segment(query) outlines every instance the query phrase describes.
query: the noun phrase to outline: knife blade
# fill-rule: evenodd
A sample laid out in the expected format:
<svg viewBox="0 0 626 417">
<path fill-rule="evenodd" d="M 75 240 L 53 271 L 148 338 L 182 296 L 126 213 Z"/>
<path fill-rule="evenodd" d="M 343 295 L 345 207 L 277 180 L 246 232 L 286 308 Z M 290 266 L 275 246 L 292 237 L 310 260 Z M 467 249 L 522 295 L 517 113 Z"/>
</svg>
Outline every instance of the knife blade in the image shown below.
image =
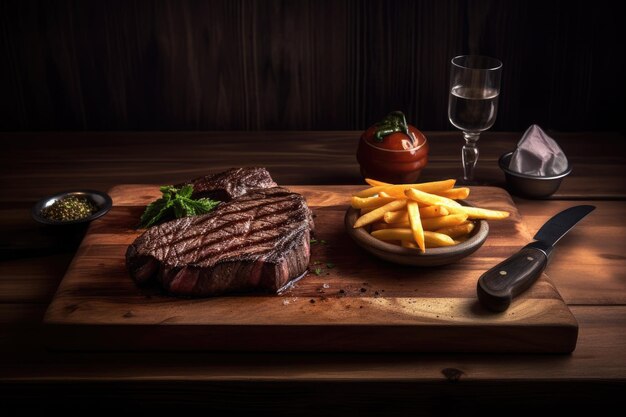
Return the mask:
<svg viewBox="0 0 626 417">
<path fill-rule="evenodd" d="M 504 311 L 509 307 L 513 298 L 522 293 L 534 283 L 546 267 L 551 256 L 554 247 L 560 239 L 568 233 L 578 222 L 596 208 L 591 205 L 579 205 L 567 209 L 555 215 L 544 224 L 534 236 L 534 241 L 525 246 L 516 253 L 482 274 L 477 283 L 477 293 L 480 303 L 490 310 L 499 312 Z"/>
</svg>

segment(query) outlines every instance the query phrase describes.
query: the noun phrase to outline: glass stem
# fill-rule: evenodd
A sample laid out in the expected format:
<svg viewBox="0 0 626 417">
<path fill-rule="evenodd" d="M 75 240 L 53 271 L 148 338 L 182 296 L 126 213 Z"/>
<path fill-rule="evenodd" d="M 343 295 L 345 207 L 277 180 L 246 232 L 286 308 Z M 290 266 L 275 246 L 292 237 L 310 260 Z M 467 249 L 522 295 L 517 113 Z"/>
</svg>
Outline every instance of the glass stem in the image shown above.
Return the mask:
<svg viewBox="0 0 626 417">
<path fill-rule="evenodd" d="M 474 181 L 474 170 L 479 156 L 479 152 L 477 146 L 477 142 L 479 138 L 480 133 L 463 132 L 465 143 L 462 149 L 462 159 L 464 170 L 464 181 Z"/>
</svg>

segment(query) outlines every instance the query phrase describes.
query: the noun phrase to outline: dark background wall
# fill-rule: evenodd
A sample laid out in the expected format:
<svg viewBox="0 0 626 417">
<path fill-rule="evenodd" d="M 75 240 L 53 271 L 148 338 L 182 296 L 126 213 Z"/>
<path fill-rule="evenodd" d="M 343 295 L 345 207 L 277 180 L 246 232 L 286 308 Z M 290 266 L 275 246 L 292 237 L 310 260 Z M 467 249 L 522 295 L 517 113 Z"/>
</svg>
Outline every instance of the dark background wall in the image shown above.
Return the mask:
<svg viewBox="0 0 626 417">
<path fill-rule="evenodd" d="M 505 64 L 496 130 L 522 130 L 534 122 L 555 130 L 623 130 L 625 111 L 624 5 L 615 0 L 541 1 L 454 0 L 398 1 L 325 0 L 295 1 L 258 0 L 182 1 L 35 1 L 1 1 L 0 7 L 0 130 L 166 130 L 361 129 L 395 109 L 405 110 L 410 121 L 425 130 L 452 130 L 447 120 L 448 61 L 457 54 L 478 53 L 500 58 Z"/>
</svg>

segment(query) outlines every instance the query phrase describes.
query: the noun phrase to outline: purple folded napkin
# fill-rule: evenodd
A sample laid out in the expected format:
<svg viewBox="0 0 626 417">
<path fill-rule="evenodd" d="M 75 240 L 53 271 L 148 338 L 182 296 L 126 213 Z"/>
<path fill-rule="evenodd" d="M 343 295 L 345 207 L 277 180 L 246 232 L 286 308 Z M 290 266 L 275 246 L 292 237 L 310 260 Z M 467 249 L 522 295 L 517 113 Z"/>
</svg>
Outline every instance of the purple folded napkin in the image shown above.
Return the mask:
<svg viewBox="0 0 626 417">
<path fill-rule="evenodd" d="M 510 170 L 529 175 L 542 176 L 552 176 L 557 175 L 565 171 L 568 166 L 567 158 L 555 140 L 550 137 L 537 125 L 533 124 L 527 130 L 517 144 L 517 148 L 511 157 L 509 167 Z"/>
</svg>

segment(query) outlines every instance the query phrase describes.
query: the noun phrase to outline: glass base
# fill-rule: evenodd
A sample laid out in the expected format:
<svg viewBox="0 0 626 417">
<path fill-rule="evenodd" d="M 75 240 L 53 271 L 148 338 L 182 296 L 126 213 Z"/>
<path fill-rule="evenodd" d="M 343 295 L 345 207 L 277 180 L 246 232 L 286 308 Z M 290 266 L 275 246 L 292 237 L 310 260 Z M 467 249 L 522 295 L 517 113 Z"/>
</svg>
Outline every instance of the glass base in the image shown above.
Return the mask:
<svg viewBox="0 0 626 417">
<path fill-rule="evenodd" d="M 474 186 L 481 185 L 476 179 L 472 180 L 466 180 L 462 177 L 456 179 L 456 183 L 455 185 L 456 187 L 463 186 Z"/>
<path fill-rule="evenodd" d="M 475 177 L 473 180 L 465 180 L 463 176 L 462 175 L 456 178 L 456 180 L 455 187 L 464 186 L 491 186 L 494 184 L 484 179 L 478 178 Z"/>
</svg>

